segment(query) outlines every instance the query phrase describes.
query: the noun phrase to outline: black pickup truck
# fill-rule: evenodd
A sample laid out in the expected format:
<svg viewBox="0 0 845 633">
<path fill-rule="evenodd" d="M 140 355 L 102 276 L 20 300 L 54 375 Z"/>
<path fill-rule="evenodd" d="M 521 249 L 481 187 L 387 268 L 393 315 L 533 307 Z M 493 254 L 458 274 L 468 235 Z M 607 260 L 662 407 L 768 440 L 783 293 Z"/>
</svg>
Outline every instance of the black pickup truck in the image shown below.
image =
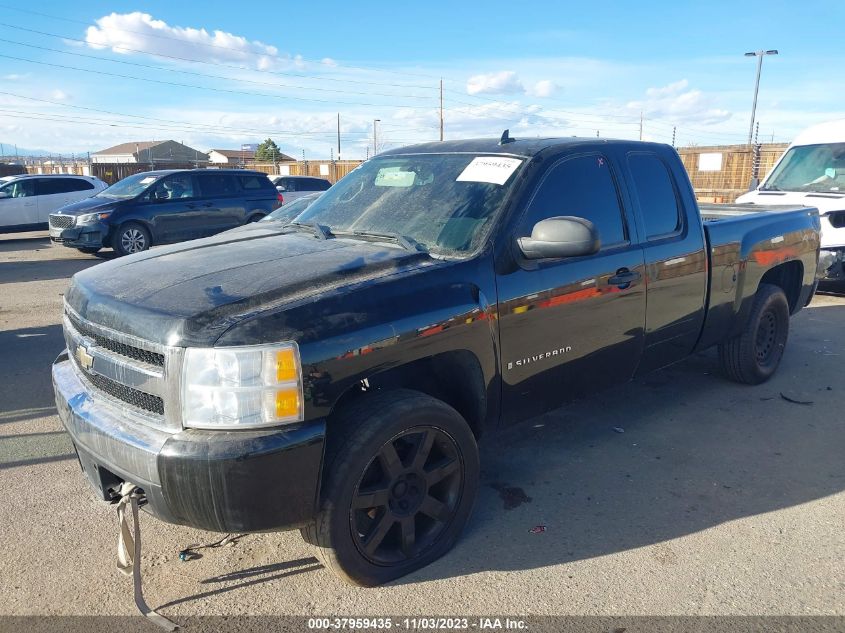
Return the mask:
<svg viewBox="0 0 845 633">
<path fill-rule="evenodd" d="M 752 385 L 771 377 L 784 354 L 790 316 L 809 303 L 815 290 L 820 224 L 816 209 L 784 208 L 754 213 L 698 207 L 679 156 L 667 145 L 592 139 L 500 139 L 423 144 L 383 153 L 347 175 L 292 222 L 264 222 L 239 231 L 132 255 L 76 273 L 65 298 L 63 322 L 67 348 L 52 368 L 58 410 L 88 478 L 103 499 L 112 501 L 124 481 L 142 488 L 148 512 L 166 521 L 226 533 L 299 528 L 329 568 L 354 584 L 375 585 L 403 575 L 440 557 L 455 543 L 470 514 L 479 484 L 478 440 L 493 429 L 552 410 L 598 389 L 612 387 L 716 344 L 725 376 Z"/>
</svg>

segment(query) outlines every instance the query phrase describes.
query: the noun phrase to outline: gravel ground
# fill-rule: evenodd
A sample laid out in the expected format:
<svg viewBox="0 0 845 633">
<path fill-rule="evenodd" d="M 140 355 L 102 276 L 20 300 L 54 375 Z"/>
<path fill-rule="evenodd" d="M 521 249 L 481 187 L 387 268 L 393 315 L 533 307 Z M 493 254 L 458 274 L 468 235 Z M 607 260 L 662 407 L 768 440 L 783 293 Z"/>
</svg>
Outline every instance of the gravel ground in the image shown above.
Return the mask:
<svg viewBox="0 0 845 633">
<path fill-rule="evenodd" d="M 201 559 L 181 563 L 177 553 L 188 544 L 215 541 L 220 535 L 165 524 L 142 515 L 144 546 L 142 563 L 147 601 L 167 616 L 263 614 L 332 615 L 434 614 L 723 615 L 845 615 L 845 387 L 843 383 L 845 296 L 820 295 L 793 320 L 787 352 L 777 377 L 759 388 L 735 385 L 720 377 L 714 353 L 708 352 L 628 385 L 488 438 L 482 443 L 483 485 L 473 517 L 463 538 L 450 554 L 424 570 L 376 590 L 349 587 L 322 568 L 296 532 L 245 536 L 232 546 L 204 551 Z M 0 615 L 95 614 L 134 615 L 130 580 L 115 572 L 116 521 L 113 507 L 93 499 L 53 406 L 48 366 L 63 347 L 60 323 L 61 298 L 71 275 L 102 260 L 49 244 L 43 232 L 0 237 L 0 588 Z M 783 396 L 813 404 L 791 404 Z"/>
</svg>

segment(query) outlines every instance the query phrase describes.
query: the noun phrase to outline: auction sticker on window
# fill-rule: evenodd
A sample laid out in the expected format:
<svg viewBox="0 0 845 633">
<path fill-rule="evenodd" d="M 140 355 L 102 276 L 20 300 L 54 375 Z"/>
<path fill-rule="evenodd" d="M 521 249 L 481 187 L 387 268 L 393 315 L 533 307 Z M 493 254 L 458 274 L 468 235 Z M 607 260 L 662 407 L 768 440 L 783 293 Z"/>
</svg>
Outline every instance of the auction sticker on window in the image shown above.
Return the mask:
<svg viewBox="0 0 845 633">
<path fill-rule="evenodd" d="M 521 159 L 505 157 L 488 156 L 474 158 L 458 177 L 456 180 L 460 182 L 479 182 L 503 185 L 520 165 L 523 161 Z"/>
</svg>

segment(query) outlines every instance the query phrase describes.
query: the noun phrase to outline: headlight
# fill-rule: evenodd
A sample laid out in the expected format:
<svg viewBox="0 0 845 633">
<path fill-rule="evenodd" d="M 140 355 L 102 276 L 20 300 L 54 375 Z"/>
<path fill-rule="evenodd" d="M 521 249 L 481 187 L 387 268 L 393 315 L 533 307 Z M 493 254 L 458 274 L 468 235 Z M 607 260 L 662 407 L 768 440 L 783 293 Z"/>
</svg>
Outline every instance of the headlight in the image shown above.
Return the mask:
<svg viewBox="0 0 845 633">
<path fill-rule="evenodd" d="M 101 220 L 107 219 L 111 215 L 112 211 L 111 210 L 107 211 L 103 211 L 96 213 L 83 214 L 77 217 L 77 224 L 89 224 L 94 223 Z"/>
<path fill-rule="evenodd" d="M 298 348 L 294 342 L 281 345 L 219 348 L 186 348 L 182 381 L 182 420 L 185 427 L 212 429 L 239 429 L 265 427 L 301 421 L 303 417 L 301 367 Z"/>
</svg>

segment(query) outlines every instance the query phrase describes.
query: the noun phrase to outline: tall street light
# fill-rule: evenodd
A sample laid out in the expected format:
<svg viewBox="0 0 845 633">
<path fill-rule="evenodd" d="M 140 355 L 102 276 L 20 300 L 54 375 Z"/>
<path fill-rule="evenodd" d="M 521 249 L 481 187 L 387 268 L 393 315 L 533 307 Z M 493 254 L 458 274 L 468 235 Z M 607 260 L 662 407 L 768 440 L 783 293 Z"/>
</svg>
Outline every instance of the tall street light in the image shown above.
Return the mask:
<svg viewBox="0 0 845 633">
<path fill-rule="evenodd" d="M 758 51 L 744 53 L 746 57 L 757 57 L 757 69 L 751 120 L 748 138 L 748 145 L 750 146 L 752 142 L 755 120 L 757 100 L 760 80 L 763 57 L 767 55 L 778 55 L 778 50 L 760 50 Z"/>
<path fill-rule="evenodd" d="M 373 128 L 374 150 L 374 156 L 378 153 L 377 144 L 377 123 L 380 122 L 380 119 L 374 119 L 373 122 Z"/>
</svg>

